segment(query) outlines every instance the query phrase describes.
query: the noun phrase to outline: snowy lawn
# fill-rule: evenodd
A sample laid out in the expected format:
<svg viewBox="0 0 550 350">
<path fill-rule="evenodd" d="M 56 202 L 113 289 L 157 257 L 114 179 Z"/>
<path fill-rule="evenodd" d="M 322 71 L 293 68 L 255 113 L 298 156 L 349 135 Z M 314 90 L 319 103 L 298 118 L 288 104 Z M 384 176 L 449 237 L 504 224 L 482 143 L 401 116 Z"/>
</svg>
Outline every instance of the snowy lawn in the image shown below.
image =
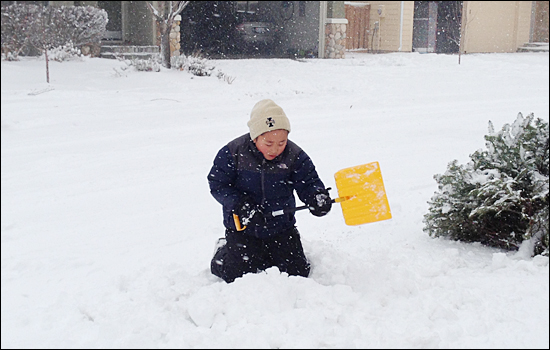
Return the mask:
<svg viewBox="0 0 550 350">
<path fill-rule="evenodd" d="M 195 77 L 183 71 L 162 69 L 159 73 L 124 70 L 124 62 L 102 59 L 50 63 L 50 85 L 46 84 L 45 63 L 35 58 L 1 64 L 1 348 L 545 348 L 549 348 L 549 259 L 429 237 L 422 229 L 428 201 L 438 187 L 432 175 L 443 173 L 449 161 L 467 162 L 471 153 L 484 147 L 489 119 L 499 131 L 505 123 L 512 123 L 519 112 L 549 119 L 549 53 L 479 54 L 463 56 L 459 66 L 457 55 L 398 53 L 375 55 L 349 52 L 345 60 L 301 60 L 272 59 L 208 61 L 215 69 L 211 77 Z M 311 156 L 323 181 L 335 191 L 334 173 L 341 169 L 374 161 L 380 162 L 393 219 L 359 226 L 346 226 L 338 204 L 326 217 L 317 218 L 304 211 L 296 213 L 305 251 L 313 266 L 310 278 L 290 277 L 274 268 L 258 274 L 249 274 L 229 285 L 210 274 L 209 267 L 216 239 L 223 236 L 220 205 L 210 195 L 206 177 L 217 151 L 230 140 L 248 131 L 246 123 L 254 103 L 268 97 L 283 107 L 293 127 L 289 137 Z M 215 77 L 218 70 L 235 79 L 231 84 Z"/>
</svg>

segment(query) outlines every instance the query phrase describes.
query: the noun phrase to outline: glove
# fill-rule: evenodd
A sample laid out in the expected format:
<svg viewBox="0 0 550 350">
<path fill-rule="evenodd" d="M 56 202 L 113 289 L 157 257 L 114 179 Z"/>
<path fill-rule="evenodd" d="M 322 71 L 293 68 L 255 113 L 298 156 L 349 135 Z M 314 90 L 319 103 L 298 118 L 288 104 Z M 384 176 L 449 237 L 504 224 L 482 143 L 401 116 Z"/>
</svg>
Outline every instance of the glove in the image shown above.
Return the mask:
<svg viewBox="0 0 550 350">
<path fill-rule="evenodd" d="M 260 206 L 254 204 L 250 198 L 245 196 L 239 202 L 233 211 L 239 218 L 242 226 L 252 227 L 261 225 L 265 222 L 263 213 Z"/>
<path fill-rule="evenodd" d="M 309 208 L 310 212 L 315 216 L 321 217 L 327 214 L 331 210 L 332 204 L 332 199 L 331 199 L 328 191 L 330 188 L 326 189 L 319 189 L 314 193 L 312 202 Z"/>
</svg>

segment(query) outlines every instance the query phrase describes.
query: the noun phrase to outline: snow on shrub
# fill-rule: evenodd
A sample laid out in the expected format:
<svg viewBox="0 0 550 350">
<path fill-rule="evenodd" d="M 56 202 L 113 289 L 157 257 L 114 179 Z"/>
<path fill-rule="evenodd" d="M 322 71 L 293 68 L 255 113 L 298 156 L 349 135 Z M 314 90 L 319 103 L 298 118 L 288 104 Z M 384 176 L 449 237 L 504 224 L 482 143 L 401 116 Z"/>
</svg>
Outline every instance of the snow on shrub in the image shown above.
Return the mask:
<svg viewBox="0 0 550 350">
<path fill-rule="evenodd" d="M 142 71 L 151 72 L 149 71 L 159 72 L 161 64 L 160 66 L 159 58 L 150 58 L 146 59 L 135 59 L 131 60 L 131 64 L 130 65 L 134 66 L 137 71 Z"/>
<path fill-rule="evenodd" d="M 196 76 L 210 76 L 215 67 L 211 66 L 208 66 L 206 57 L 205 59 L 197 55 L 192 55 L 188 56 L 181 54 L 182 55 L 171 56 L 171 68 L 180 70 L 187 71 Z"/>
<path fill-rule="evenodd" d="M 49 59 L 54 61 L 61 62 L 65 61 L 78 59 L 82 59 L 82 55 L 81 51 L 70 42 L 65 45 L 60 46 L 49 50 Z"/>
<path fill-rule="evenodd" d="M 30 4 L 18 3 L 8 6 L 2 6 L 1 12 L 2 18 L 2 51 L 6 57 L 16 57 L 20 54 L 39 54 L 51 49 L 72 43 L 73 46 L 80 49 L 83 45 L 90 46 L 99 45 L 106 29 L 108 18 L 105 10 L 89 6 L 76 6 L 62 7 L 48 6 L 44 7 Z"/>
<path fill-rule="evenodd" d="M 500 132 L 495 132 L 492 123 L 489 121 L 489 134 L 485 136 L 487 150 L 479 150 L 470 156 L 471 160 L 467 165 L 459 165 L 456 160 L 449 162 L 446 173 L 433 176 L 438 184 L 438 190 L 428 203 L 430 211 L 424 216 L 425 230 L 431 237 L 443 237 L 468 242 L 479 242 L 485 245 L 510 250 L 517 250 L 522 244 L 529 244 L 532 255 L 542 254 L 548 256 L 549 238 L 549 124 L 540 119 L 534 120 L 533 113 L 524 118 L 520 112 L 512 125 L 505 124 Z"/>
<path fill-rule="evenodd" d="M 38 5 L 27 5 L 15 4 L 17 5 L 2 6 L 1 11 L 1 46 L 5 59 L 12 60 L 17 60 L 20 54 L 31 54 L 32 46 L 29 40 L 35 27 L 34 24 L 41 9 Z"/>
</svg>

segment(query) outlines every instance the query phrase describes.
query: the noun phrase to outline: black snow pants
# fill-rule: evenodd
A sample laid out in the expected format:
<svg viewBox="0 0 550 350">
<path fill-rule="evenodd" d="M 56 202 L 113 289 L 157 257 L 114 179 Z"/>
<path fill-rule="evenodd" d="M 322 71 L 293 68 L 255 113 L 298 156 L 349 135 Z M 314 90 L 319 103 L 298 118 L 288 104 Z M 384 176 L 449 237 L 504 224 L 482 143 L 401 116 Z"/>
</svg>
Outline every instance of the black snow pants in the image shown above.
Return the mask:
<svg viewBox="0 0 550 350">
<path fill-rule="evenodd" d="M 304 253 L 300 238 L 300 235 L 296 227 L 292 228 L 273 237 L 265 239 L 259 239 L 242 232 L 226 229 L 226 245 L 219 249 L 215 254 L 211 262 L 211 272 L 215 275 L 230 283 L 247 273 L 257 273 L 273 266 L 277 266 L 281 272 L 285 272 L 290 275 L 308 277 L 310 270 L 310 265 Z"/>
</svg>

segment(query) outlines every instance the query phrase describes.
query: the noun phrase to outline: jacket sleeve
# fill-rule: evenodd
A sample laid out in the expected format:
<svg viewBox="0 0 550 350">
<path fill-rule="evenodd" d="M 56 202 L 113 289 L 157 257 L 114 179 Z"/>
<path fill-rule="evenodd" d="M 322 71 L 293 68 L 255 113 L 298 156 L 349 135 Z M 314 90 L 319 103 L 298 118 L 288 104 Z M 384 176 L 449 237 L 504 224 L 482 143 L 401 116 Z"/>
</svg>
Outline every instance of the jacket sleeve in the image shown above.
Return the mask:
<svg viewBox="0 0 550 350">
<path fill-rule="evenodd" d="M 308 205 L 312 205 L 314 200 L 314 193 L 319 189 L 326 189 L 323 183 L 320 179 L 313 163 L 309 156 L 302 150 L 296 159 L 294 170 L 292 176 L 292 180 L 294 184 L 294 187 L 301 201 Z"/>
<path fill-rule="evenodd" d="M 231 215 L 231 211 L 238 202 L 241 196 L 235 187 L 235 181 L 237 177 L 237 171 L 234 159 L 228 147 L 224 146 L 218 153 L 214 160 L 213 165 L 207 177 L 209 184 L 211 195 L 223 206 L 224 218 L 224 222 L 229 220 Z"/>
</svg>

